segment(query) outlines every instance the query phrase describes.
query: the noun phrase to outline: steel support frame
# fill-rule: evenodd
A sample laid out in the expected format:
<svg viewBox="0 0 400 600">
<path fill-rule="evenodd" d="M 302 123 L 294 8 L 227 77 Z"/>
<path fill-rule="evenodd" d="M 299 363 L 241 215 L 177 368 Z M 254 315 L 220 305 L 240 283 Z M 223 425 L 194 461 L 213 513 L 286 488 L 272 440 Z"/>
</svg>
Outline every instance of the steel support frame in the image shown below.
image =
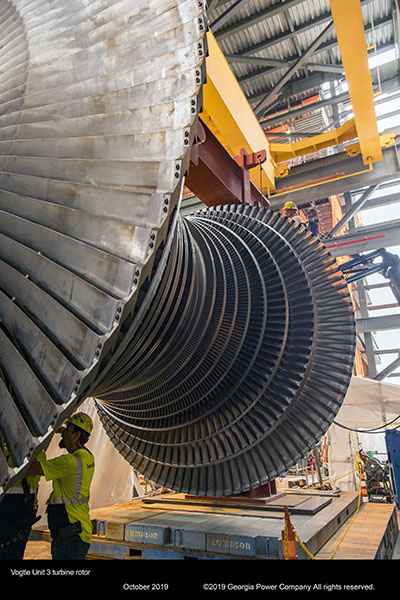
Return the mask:
<svg viewBox="0 0 400 600">
<path fill-rule="evenodd" d="M 370 378 L 374 378 L 377 374 L 376 357 L 374 351 L 374 340 L 371 332 L 366 330 L 363 334 L 364 345 L 368 369 L 368 371 Z M 364 319 L 368 319 L 369 314 L 368 311 L 367 297 L 365 289 L 365 285 L 363 279 L 356 282 L 358 301 L 360 309 L 360 318 Z"/>
<path fill-rule="evenodd" d="M 398 149 L 395 145 L 383 149 L 381 161 L 374 164 L 372 170 L 366 171 L 361 155 L 350 157 L 344 152 L 333 155 L 292 168 L 288 176 L 276 181 L 276 194 L 269 197 L 272 208 L 280 208 L 289 199 L 295 201 L 297 205 L 301 206 L 325 197 L 352 191 L 356 189 L 363 189 L 370 186 L 400 179 L 400 158 Z M 319 179 L 324 181 L 319 186 L 312 186 L 307 183 Z M 303 189 L 292 191 L 295 186 Z M 343 179 L 342 175 L 352 175 Z"/>
<path fill-rule="evenodd" d="M 256 106 L 254 109 L 257 116 L 261 116 L 265 108 L 284 85 L 298 70 L 317 49 L 332 31 L 334 26 L 332 21 L 325 28 L 304 53 L 301 57 L 297 59 L 295 63 L 281 78 L 277 83 Z"/>
<path fill-rule="evenodd" d="M 272 37 L 255 45 L 244 49 L 238 53 L 230 56 L 232 61 L 237 57 L 253 55 L 260 51 L 289 39 L 295 35 L 301 33 L 306 29 L 310 29 L 309 25 L 307 28 L 298 29 L 295 33 L 291 32 Z M 239 78 L 239 83 L 241 84 L 260 75 L 273 73 L 278 67 L 262 69 L 247 74 Z M 367 34 L 382 27 L 386 26 L 393 20 L 390 18 L 385 18 L 375 22 L 373 30 L 371 26 L 365 26 L 365 33 Z M 335 39 L 326 41 L 320 45 L 318 51 L 329 50 L 337 47 L 339 42 Z M 331 19 L 332 15 L 329 13 L 325 19 L 314 22 L 315 26 L 320 25 L 324 22 Z M 297 57 L 294 55 L 287 57 L 287 62 L 295 61 Z M 262 93 L 266 93 L 267 89 L 265 92 L 259 92 Z"/>
<path fill-rule="evenodd" d="M 374 380 L 381 381 L 394 372 L 395 369 L 400 366 L 400 356 L 399 356 L 373 378 L 376 379 Z"/>
<path fill-rule="evenodd" d="M 380 197 L 367 200 L 367 201 L 363 207 L 363 210 L 380 207 L 400 202 L 400 194 L 398 192 Z"/>
<path fill-rule="evenodd" d="M 399 245 L 400 235 L 400 219 L 385 223 L 381 223 L 373 226 L 357 228 L 351 233 L 326 240 L 325 243 L 332 255 L 336 257 L 343 256 L 354 256 L 364 252 L 367 252 L 381 248 L 387 248 Z"/>
<path fill-rule="evenodd" d="M 304 105 L 299 108 L 291 110 L 286 113 L 279 114 L 275 116 L 265 117 L 261 120 L 262 127 L 273 127 L 286 120 L 286 121 L 300 117 L 306 113 L 311 111 L 318 110 L 331 105 L 349 101 L 349 96 L 347 92 L 335 96 Z M 264 130 L 268 133 L 268 129 Z"/>
<path fill-rule="evenodd" d="M 371 186 L 364 192 L 359 200 L 353 204 L 349 210 L 345 213 L 338 223 L 334 226 L 329 235 L 333 237 L 340 233 L 343 229 L 348 223 L 365 205 L 367 201 L 373 193 L 379 186 L 379 183 Z"/>
<path fill-rule="evenodd" d="M 350 102 L 350 98 L 348 92 L 342 92 L 344 93 L 307 104 L 280 114 L 276 114 L 272 111 L 267 112 L 261 122 L 266 132 L 268 127 L 273 127 L 283 122 L 299 117 L 308 112 L 320 109 L 327 106 Z M 381 79 L 380 84 L 382 89 L 382 93 L 390 93 L 397 90 L 400 84 L 400 78 L 397 76 L 389 79 Z M 249 102 L 257 102 L 267 91 L 256 93 L 258 94 L 248 98 Z M 318 75 L 318 80 L 314 82 L 318 85 L 325 83 L 326 79 Z M 307 83 L 308 79 L 303 82 L 306 90 L 310 87 Z M 375 103 L 377 105 L 384 100 L 377 99 Z M 296 83 L 297 86 L 303 80 L 299 80 Z M 292 91 L 287 94 L 291 95 Z"/>
<path fill-rule="evenodd" d="M 223 23 L 221 18 L 223 15 L 214 21 L 211 25 L 211 30 L 215 33 L 218 40 L 224 39 L 249 27 L 273 17 L 276 16 L 285 11 L 296 6 L 305 0 L 288 0 L 284 3 L 278 3 L 273 6 L 241 20 L 237 23 L 226 28 L 222 32 L 217 32 Z M 242 4 L 237 1 L 234 5 L 225 11 L 224 15 L 231 12 L 234 8 L 236 9 L 238 4 Z M 240 10 L 243 6 L 239 6 Z"/>
<path fill-rule="evenodd" d="M 345 204 L 344 206 L 346 213 L 352 209 L 353 202 L 352 201 L 352 195 L 349 191 L 343 194 Z M 348 220 L 347 225 L 349 233 L 354 232 L 355 228 L 356 230 L 356 225 L 354 215 Z"/>
<path fill-rule="evenodd" d="M 249 3 L 249 0 L 236 0 L 233 5 L 228 8 L 225 12 L 212 22 L 211 27 L 211 31 L 214 33 L 222 27 L 243 8 Z"/>
<path fill-rule="evenodd" d="M 347 141 L 353 140 L 357 137 L 357 133 L 354 119 L 349 119 L 337 128 L 324 133 L 316 134 L 308 139 L 289 144 L 285 143 L 278 143 L 270 142 L 270 148 L 271 154 L 274 160 L 278 163 L 289 160 L 298 156 L 309 154 L 313 152 L 340 144 Z"/>
<path fill-rule="evenodd" d="M 296 62 L 295 59 L 288 61 L 283 59 L 265 58 L 249 56 L 242 56 L 226 54 L 226 58 L 229 63 L 242 63 L 256 66 L 257 67 L 273 67 L 282 68 L 290 66 Z M 332 73 L 344 75 L 343 65 L 337 64 L 310 62 L 306 61 L 306 68 L 311 71 L 316 71 Z"/>
<path fill-rule="evenodd" d="M 362 318 L 357 320 L 356 324 L 358 333 L 372 332 L 388 330 L 396 329 L 400 329 L 400 313 L 398 314 L 381 316 Z"/>
<path fill-rule="evenodd" d="M 252 46 L 243 49 L 238 55 L 239 56 L 252 54 L 282 42 L 287 41 L 311 29 L 322 25 L 331 20 L 332 16 L 330 11 L 329 11 L 301 25 L 294 31 L 289 30 L 264 40 Z M 244 19 L 221 31 L 215 34 L 218 41 L 223 40 L 232 35 L 250 27 L 271 17 L 275 16 L 274 11 L 282 12 L 292 8 L 292 2 L 290 1 L 277 3 L 273 7 Z M 373 0 L 361 0 L 361 5 L 364 6 L 370 3 Z M 299 4 L 299 0 L 295 0 L 295 4 Z M 336 39 L 335 44 L 337 45 Z"/>
</svg>

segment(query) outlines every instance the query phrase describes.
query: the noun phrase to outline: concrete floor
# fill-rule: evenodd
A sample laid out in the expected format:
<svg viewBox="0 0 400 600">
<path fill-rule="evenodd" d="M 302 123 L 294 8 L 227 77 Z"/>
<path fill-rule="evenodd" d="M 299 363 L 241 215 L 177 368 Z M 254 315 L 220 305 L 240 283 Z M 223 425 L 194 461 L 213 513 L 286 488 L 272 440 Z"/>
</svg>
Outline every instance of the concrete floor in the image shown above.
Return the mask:
<svg viewBox="0 0 400 600">
<path fill-rule="evenodd" d="M 26 548 L 24 556 L 24 560 L 51 560 L 50 543 L 42 541 L 29 541 Z"/>
</svg>

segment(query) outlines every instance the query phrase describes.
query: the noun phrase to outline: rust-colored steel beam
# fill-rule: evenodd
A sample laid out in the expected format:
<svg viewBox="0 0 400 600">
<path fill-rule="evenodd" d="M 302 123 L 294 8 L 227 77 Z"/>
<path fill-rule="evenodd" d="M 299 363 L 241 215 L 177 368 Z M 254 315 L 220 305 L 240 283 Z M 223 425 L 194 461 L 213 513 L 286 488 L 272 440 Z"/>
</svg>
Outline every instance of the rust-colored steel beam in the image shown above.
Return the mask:
<svg viewBox="0 0 400 600">
<path fill-rule="evenodd" d="M 199 119 L 199 129 L 198 142 L 192 146 L 189 171 L 184 184 L 205 204 L 210 207 L 225 204 L 249 204 L 253 206 L 261 206 L 268 207 L 269 203 L 266 198 L 248 177 L 249 163 L 243 163 L 243 169 L 238 163 L 227 151 L 207 126 Z M 266 157 L 262 154 L 261 161 Z M 250 162 L 250 168 L 254 164 Z"/>
</svg>

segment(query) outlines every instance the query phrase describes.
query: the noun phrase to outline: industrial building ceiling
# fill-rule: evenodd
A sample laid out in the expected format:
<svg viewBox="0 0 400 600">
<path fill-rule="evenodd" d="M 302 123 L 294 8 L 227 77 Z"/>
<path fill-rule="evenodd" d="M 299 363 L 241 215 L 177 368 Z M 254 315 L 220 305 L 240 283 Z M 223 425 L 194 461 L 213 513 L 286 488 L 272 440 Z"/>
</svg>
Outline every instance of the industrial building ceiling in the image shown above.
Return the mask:
<svg viewBox="0 0 400 600">
<path fill-rule="evenodd" d="M 334 0 L 210 0 L 207 11 L 209 27 L 267 137 L 269 144 L 294 144 L 334 130 L 346 123 L 354 116 L 355 108 L 351 102 L 342 53 L 333 17 Z M 350 141 L 309 152 L 285 161 L 288 170 L 284 177 L 276 179 L 276 193 L 268 199 L 272 207 L 279 210 L 287 199 L 294 200 L 307 217 L 312 213 L 319 219 L 323 234 L 328 238 L 333 226 L 331 203 L 333 195 L 349 217 L 340 232 L 351 244 L 353 256 L 383 247 L 400 254 L 400 162 L 397 147 L 400 124 L 398 105 L 400 96 L 399 49 L 399 0 L 361 0 L 345 4 L 347 8 L 361 6 L 376 121 L 380 137 L 390 132 L 394 141 L 389 147 L 382 147 L 382 159 L 367 173 L 360 157 L 351 157 L 349 150 Z M 370 278 L 357 282 L 360 303 L 359 320 L 365 320 L 367 330 L 359 338 L 369 377 L 379 379 L 380 373 L 392 378 L 399 377 L 399 349 L 395 339 L 400 330 L 399 308 L 384 281 Z M 196 207 L 196 199 L 189 196 L 183 203 L 183 210 L 189 211 Z M 307 185 L 326 179 L 323 185 Z M 335 248 L 336 255 L 341 256 L 345 252 Z M 343 3 L 335 4 L 343 11 Z M 357 65 L 357 53 L 352 61 Z M 378 307 L 390 307 L 386 311 Z"/>
<path fill-rule="evenodd" d="M 329 0 L 289 0 L 285 2 L 270 0 L 215 0 L 210 2 L 208 13 L 210 27 L 246 96 L 265 131 L 270 132 L 279 125 L 290 124 L 290 131 L 286 131 L 286 137 L 291 137 L 295 134 L 320 133 L 330 127 L 337 126 L 334 107 L 340 102 L 344 104 L 349 101 L 346 91 L 342 92 L 340 83 L 346 81 Z M 361 3 L 367 47 L 371 56 L 393 49 L 398 37 L 396 0 L 362 0 Z M 392 91 L 399 88 L 398 58 L 372 71 L 375 92 Z M 321 115 L 321 110 L 327 106 L 330 119 L 328 124 Z"/>
</svg>

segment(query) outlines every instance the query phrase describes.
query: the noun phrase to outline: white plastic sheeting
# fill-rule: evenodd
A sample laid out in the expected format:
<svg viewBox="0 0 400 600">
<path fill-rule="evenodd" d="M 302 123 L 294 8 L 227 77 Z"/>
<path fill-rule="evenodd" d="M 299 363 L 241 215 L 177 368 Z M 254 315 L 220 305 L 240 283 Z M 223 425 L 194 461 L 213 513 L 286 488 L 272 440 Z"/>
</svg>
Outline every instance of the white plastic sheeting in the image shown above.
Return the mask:
<svg viewBox="0 0 400 600">
<path fill-rule="evenodd" d="M 343 491 L 359 491 L 359 481 L 356 473 L 354 472 L 358 450 L 362 449 L 365 453 L 369 450 L 373 451 L 379 460 L 385 460 L 386 448 L 383 431 L 387 428 L 395 427 L 400 425 L 400 417 L 387 427 L 383 427 L 400 415 L 400 386 L 392 384 L 354 376 L 351 381 L 345 400 L 334 422 L 350 429 L 346 429 L 336 424 L 331 425 L 327 433 L 329 444 L 329 462 L 330 481 L 335 482 L 335 486 Z M 360 433 L 352 430 L 374 430 L 374 432 Z"/>
<path fill-rule="evenodd" d="M 93 400 L 88 398 L 79 408 L 77 412 L 85 412 L 92 417 L 94 425 L 93 432 L 86 447 L 95 455 L 95 472 L 91 488 L 90 509 L 131 501 L 133 494 L 133 473 L 132 468 L 119 453 L 109 439 L 100 422 Z M 39 504 L 38 514 L 43 518 L 35 525 L 35 529 L 47 528 L 47 520 L 45 516 L 46 508 L 46 502 L 51 493 L 52 485 L 42 477 L 40 481 L 38 498 Z M 66 451 L 58 447 L 60 436 L 55 434 L 46 452 L 47 457 L 52 458 L 58 456 Z"/>
</svg>

